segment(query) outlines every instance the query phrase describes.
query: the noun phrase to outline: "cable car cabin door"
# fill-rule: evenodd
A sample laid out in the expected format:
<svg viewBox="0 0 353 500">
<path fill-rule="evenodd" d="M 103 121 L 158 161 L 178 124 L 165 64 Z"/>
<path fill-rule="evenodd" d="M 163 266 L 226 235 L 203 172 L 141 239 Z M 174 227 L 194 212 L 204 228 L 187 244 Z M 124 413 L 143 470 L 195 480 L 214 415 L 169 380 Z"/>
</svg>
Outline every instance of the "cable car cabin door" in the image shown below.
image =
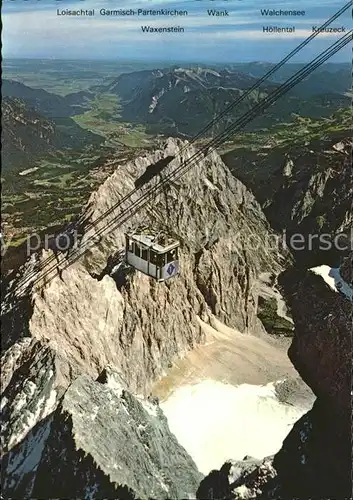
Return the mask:
<svg viewBox="0 0 353 500">
<path fill-rule="evenodd" d="M 179 262 L 178 260 L 167 263 L 163 268 L 162 271 L 162 278 L 164 281 L 175 276 L 179 273 Z"/>
<path fill-rule="evenodd" d="M 151 259 L 150 266 L 150 271 L 153 272 L 149 274 L 157 279 L 158 282 L 162 282 L 167 280 L 177 275 L 179 272 L 178 249 L 174 249 L 168 252 L 162 253 L 156 253 L 151 249 L 150 255 Z M 155 276 L 154 275 L 154 270 L 155 272 Z"/>
<path fill-rule="evenodd" d="M 172 251 L 168 251 L 163 257 L 164 263 L 163 261 L 163 266 L 161 270 L 161 280 L 165 281 L 179 274 L 178 248 L 174 248 Z"/>
</svg>

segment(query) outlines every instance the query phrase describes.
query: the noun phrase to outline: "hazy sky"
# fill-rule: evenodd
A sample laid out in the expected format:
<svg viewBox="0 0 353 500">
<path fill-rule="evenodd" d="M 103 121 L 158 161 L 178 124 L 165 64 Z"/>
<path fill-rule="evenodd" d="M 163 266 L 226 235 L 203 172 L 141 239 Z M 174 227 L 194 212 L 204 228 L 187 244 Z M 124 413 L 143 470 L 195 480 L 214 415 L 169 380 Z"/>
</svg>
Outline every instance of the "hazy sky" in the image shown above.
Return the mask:
<svg viewBox="0 0 353 500">
<path fill-rule="evenodd" d="M 312 32 L 312 26 L 320 25 L 346 3 L 338 0 L 221 0 L 61 0 L 4 0 L 2 10 L 3 32 L 3 57 L 77 59 L 104 59 L 171 60 L 199 62 L 215 62 L 278 61 Z M 131 17 L 105 17 L 98 15 L 101 8 L 110 9 L 167 8 L 187 10 L 189 15 L 185 17 Z M 306 61 L 328 46 L 341 35 L 333 34 L 321 34 L 297 57 L 297 61 Z M 264 8 L 306 10 L 305 17 L 263 17 L 259 11 Z M 185 33 L 151 34 L 141 32 L 141 25 L 160 26 L 178 25 L 185 28 Z M 57 16 L 57 9 L 95 9 L 96 17 L 69 17 Z M 290 26 L 295 25 L 297 31 L 293 34 L 262 34 L 263 25 Z M 230 17 L 217 18 L 206 15 L 209 8 L 227 8 Z M 351 28 L 351 13 L 349 8 L 333 25 Z M 335 56 L 335 61 L 350 62 L 350 49 L 347 47 Z"/>
</svg>

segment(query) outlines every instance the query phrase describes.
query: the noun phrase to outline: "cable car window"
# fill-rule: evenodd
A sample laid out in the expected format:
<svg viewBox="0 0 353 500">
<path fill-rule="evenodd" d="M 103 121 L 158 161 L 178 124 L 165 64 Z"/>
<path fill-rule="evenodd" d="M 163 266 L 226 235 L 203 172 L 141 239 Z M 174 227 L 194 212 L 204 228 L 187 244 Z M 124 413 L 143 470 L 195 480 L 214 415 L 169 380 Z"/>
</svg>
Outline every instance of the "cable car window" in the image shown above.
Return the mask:
<svg viewBox="0 0 353 500">
<path fill-rule="evenodd" d="M 158 267 L 163 267 L 165 264 L 166 258 L 166 254 L 159 254 L 157 257 L 157 263 Z"/>
<path fill-rule="evenodd" d="M 140 257 L 141 253 L 140 247 L 136 244 L 135 245 L 135 250 L 134 252 L 137 257 Z"/>
<path fill-rule="evenodd" d="M 150 250 L 150 263 L 154 265 L 157 265 L 157 254 L 152 250 Z"/>
<path fill-rule="evenodd" d="M 141 256 L 142 259 L 146 261 L 148 260 L 148 250 L 146 249 L 142 249 Z"/>
<path fill-rule="evenodd" d="M 134 253 L 134 243 L 133 241 L 129 241 L 128 251 L 132 253 Z"/>
<path fill-rule="evenodd" d="M 177 260 L 177 254 L 175 250 L 175 249 L 167 253 L 167 263 L 173 262 L 173 261 Z"/>
</svg>

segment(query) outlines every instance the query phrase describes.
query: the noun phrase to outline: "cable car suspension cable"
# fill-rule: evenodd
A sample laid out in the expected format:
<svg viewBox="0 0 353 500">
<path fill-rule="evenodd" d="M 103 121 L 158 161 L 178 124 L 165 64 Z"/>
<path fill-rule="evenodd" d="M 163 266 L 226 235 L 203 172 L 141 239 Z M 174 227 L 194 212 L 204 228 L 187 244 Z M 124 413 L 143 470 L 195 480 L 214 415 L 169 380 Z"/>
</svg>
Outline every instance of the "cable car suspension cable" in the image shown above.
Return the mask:
<svg viewBox="0 0 353 500">
<path fill-rule="evenodd" d="M 260 79 L 255 82 L 253 86 L 248 89 L 225 109 L 213 120 L 191 139 L 190 144 L 194 143 L 218 122 L 230 111 L 241 102 L 250 95 L 251 92 L 256 89 L 301 50 L 321 32 L 353 5 L 353 0 L 351 0 L 346 4 L 329 19 L 319 28 L 300 44 L 283 59 L 264 75 Z M 88 224 L 85 228 L 86 231 L 94 227 L 105 218 L 113 212 L 132 196 L 137 190 L 135 189 L 121 199 L 114 205 L 96 219 Z M 41 264 L 41 270 L 56 259 L 53 255 L 44 260 Z M 24 277 L 23 282 L 29 281 L 38 273 L 35 271 Z M 188 147 L 188 145 L 180 151 L 181 155 Z"/>
</svg>

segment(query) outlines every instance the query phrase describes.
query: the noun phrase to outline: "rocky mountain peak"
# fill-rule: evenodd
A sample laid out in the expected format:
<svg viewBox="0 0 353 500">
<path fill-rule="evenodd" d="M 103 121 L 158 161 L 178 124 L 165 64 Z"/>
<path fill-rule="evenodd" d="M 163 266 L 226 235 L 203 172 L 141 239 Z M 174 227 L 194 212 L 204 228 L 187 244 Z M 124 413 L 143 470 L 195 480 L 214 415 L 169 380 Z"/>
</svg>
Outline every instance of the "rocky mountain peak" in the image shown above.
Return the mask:
<svg viewBox="0 0 353 500">
<path fill-rule="evenodd" d="M 265 271 L 276 273 L 281 269 L 281 255 L 262 243 L 272 234 L 260 206 L 243 184 L 234 178 L 217 154 L 199 155 L 193 170 L 169 184 L 165 191 L 155 195 L 140 214 L 135 215 L 101 239 L 96 237 L 104 222 L 93 224 L 107 209 L 113 209 L 109 221 L 116 221 L 119 214 L 137 201 L 142 192 L 137 192 L 114 212 L 113 206 L 133 190 L 135 180 L 143 174 L 148 166 L 169 155 L 176 156 L 162 173 L 162 178 L 187 159 L 196 156 L 197 150 L 185 141 L 168 139 L 162 148 L 116 167 L 115 171 L 91 197 L 78 224 L 82 234 L 75 251 L 82 249 L 95 238 L 95 243 L 83 258 L 65 268 L 72 252 L 65 255 L 58 252 L 54 273 L 44 278 L 43 262 L 53 254 L 50 250 L 34 254 L 12 279 L 4 292 L 3 341 L 4 348 L 3 371 L 6 375 L 3 391 L 4 439 L 6 443 L 3 469 L 5 477 L 16 477 L 16 484 L 7 479 L 6 488 L 10 495 L 51 496 L 59 491 L 65 496 L 85 496 L 83 477 L 90 478 L 85 488 L 94 488 L 99 476 L 105 496 L 116 496 L 118 488 L 111 483 L 123 484 L 138 497 L 169 498 L 187 498 L 200 476 L 183 451 L 170 465 L 177 477 L 190 479 L 169 480 L 171 472 L 162 473 L 173 453 L 163 446 L 174 446 L 173 437 L 161 428 L 164 437 L 157 442 L 166 452 L 153 451 L 145 460 L 116 470 L 102 441 L 108 431 L 105 421 L 115 426 L 114 412 L 124 415 L 122 398 L 129 398 L 127 411 L 146 415 L 130 394 L 148 395 L 153 381 L 157 380 L 173 362 L 205 339 L 202 324 L 209 323 L 214 318 L 245 333 L 259 333 L 264 330 L 257 316 L 258 276 Z M 167 231 L 180 241 L 181 276 L 165 283 L 157 283 L 123 264 L 124 231 L 143 223 L 156 231 Z M 146 485 L 138 483 L 138 472 L 128 475 L 131 466 L 149 471 L 150 477 L 158 478 Z M 24 474 L 32 459 L 30 441 L 39 445 L 29 480 Z M 120 439 L 123 434 L 130 446 L 136 436 L 130 440 L 124 428 L 131 425 L 136 433 L 136 422 L 121 420 Z M 49 484 L 46 479 L 58 456 L 71 457 L 66 463 L 60 462 Z M 63 471 L 70 471 L 74 486 L 70 491 L 68 484 L 58 484 Z M 17 286 L 31 276 L 39 282 L 20 293 Z M 104 407 L 103 415 L 90 420 L 98 408 Z M 88 443 L 87 431 L 89 424 L 97 427 L 91 429 Z M 111 407 L 106 401 L 112 397 Z"/>
</svg>

